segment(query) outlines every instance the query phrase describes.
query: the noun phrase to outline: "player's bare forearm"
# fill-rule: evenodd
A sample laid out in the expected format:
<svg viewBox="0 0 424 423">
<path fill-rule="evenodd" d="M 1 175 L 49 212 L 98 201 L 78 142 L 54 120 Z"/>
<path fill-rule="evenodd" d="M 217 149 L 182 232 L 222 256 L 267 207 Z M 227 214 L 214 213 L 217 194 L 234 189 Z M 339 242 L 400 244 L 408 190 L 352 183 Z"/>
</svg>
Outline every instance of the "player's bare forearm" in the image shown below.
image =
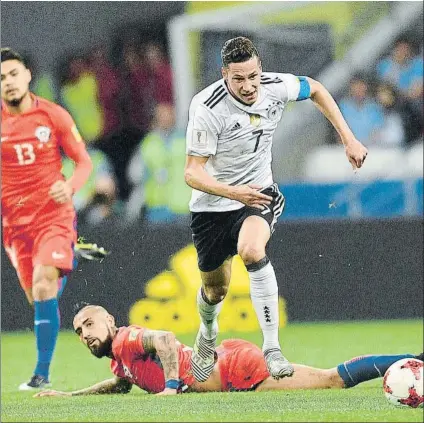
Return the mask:
<svg viewBox="0 0 424 423">
<path fill-rule="evenodd" d="M 337 104 L 332 96 L 326 88 L 322 84 L 315 80 L 308 78 L 311 89 L 311 98 L 316 106 L 326 117 L 329 120 L 340 136 L 343 143 L 345 146 L 355 138 L 352 132 L 344 118 Z"/>
<path fill-rule="evenodd" d="M 368 152 L 365 146 L 356 139 L 344 118 L 338 106 L 332 96 L 324 86 L 318 82 L 308 77 L 311 91 L 311 98 L 317 107 L 327 118 L 338 132 L 345 147 L 346 155 L 354 170 L 362 167 Z"/>
<path fill-rule="evenodd" d="M 90 157 L 85 149 L 77 155 L 72 158 L 75 162 L 75 168 L 73 173 L 71 177 L 66 181 L 72 188 L 72 192 L 74 193 L 80 189 L 84 185 L 88 179 L 93 169 L 93 165 Z"/>
<path fill-rule="evenodd" d="M 192 188 L 206 193 L 218 196 L 233 199 L 233 188 L 229 185 L 221 183 L 211 176 L 206 172 L 202 165 L 197 164 L 190 166 L 186 166 L 185 173 L 185 180 L 187 184 Z"/>
<path fill-rule="evenodd" d="M 52 390 L 44 390 L 34 395 L 34 397 L 53 397 L 64 396 L 68 397 L 73 396 L 108 394 L 125 394 L 129 392 L 132 388 L 132 384 L 126 380 L 118 377 L 115 377 L 98 383 L 90 387 L 75 391 L 69 392 L 60 391 Z"/>
<path fill-rule="evenodd" d="M 203 157 L 187 156 L 187 159 L 185 169 L 185 182 L 191 187 L 209 194 L 227 198 L 238 201 L 246 205 L 257 208 L 262 210 L 264 205 L 270 204 L 272 197 L 266 195 L 260 192 L 261 186 L 254 184 L 235 186 L 221 183 L 207 173 L 204 167 L 208 159 Z"/>
<path fill-rule="evenodd" d="M 132 384 L 126 380 L 121 378 L 116 377 L 114 378 L 108 379 L 98 383 L 90 387 L 75 391 L 70 392 L 70 396 L 88 395 L 101 394 L 124 394 L 129 392 L 132 388 Z"/>
<path fill-rule="evenodd" d="M 160 359 L 163 368 L 165 381 L 172 380 L 179 380 L 179 366 L 178 351 L 175 336 L 172 332 L 151 330 L 146 330 L 143 334 L 143 346 L 146 353 L 151 353 L 156 354 Z"/>
</svg>

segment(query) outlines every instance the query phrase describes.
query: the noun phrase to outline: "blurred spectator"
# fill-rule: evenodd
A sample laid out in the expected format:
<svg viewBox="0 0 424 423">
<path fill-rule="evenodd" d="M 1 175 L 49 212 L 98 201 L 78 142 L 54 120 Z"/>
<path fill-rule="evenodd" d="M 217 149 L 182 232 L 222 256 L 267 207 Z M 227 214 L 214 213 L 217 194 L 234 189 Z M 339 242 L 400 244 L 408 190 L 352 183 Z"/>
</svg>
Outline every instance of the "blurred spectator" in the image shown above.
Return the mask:
<svg viewBox="0 0 424 423">
<path fill-rule="evenodd" d="M 146 84 L 144 76 L 143 65 L 141 58 L 135 45 L 131 43 L 127 43 L 119 50 L 123 55 L 116 58 L 117 62 L 117 76 L 120 82 L 118 89 L 119 93 L 114 100 L 109 97 L 108 104 L 117 104 L 119 108 L 120 119 L 120 130 L 106 134 L 97 145 L 103 151 L 108 155 L 115 169 L 119 190 L 120 199 L 124 201 L 128 198 L 129 192 L 129 184 L 127 179 L 126 170 L 128 165 L 128 161 L 135 147 L 148 130 L 150 122 L 149 105 L 144 97 L 144 92 Z M 103 82 L 99 82 L 99 93 L 102 89 L 101 86 Z M 107 92 L 108 87 L 105 82 L 104 88 Z"/>
<path fill-rule="evenodd" d="M 392 83 L 406 98 L 415 99 L 422 97 L 423 89 L 423 58 L 414 54 L 413 47 L 407 38 L 401 37 L 396 42 L 390 55 L 379 62 L 377 66 L 377 73 L 379 78 Z"/>
<path fill-rule="evenodd" d="M 185 148 L 185 134 L 175 129 L 175 113 L 172 104 L 160 103 L 156 107 L 151 131 L 142 139 L 131 160 L 128 169 L 128 178 L 134 187 L 127 205 L 127 219 L 131 221 L 139 217 L 143 208 L 145 209 L 146 218 L 151 221 L 172 220 L 179 216 L 187 215 L 191 190 L 185 183 L 183 173 L 186 155 Z"/>
<path fill-rule="evenodd" d="M 121 70 L 124 83 L 123 89 L 125 101 L 123 105 L 125 120 L 124 126 L 137 130 L 140 138 L 148 130 L 151 119 L 151 111 L 149 110 L 152 106 L 149 98 L 147 73 L 138 47 L 131 43 L 124 46 L 123 53 L 123 65 Z"/>
<path fill-rule="evenodd" d="M 118 223 L 119 216 L 118 203 L 116 200 L 116 186 L 115 181 L 111 178 L 100 178 L 96 181 L 95 188 L 95 193 L 87 208 L 82 211 L 81 215 L 83 221 L 91 225 L 95 225 L 114 222 Z"/>
<path fill-rule="evenodd" d="M 91 224 L 96 224 L 110 218 L 116 214 L 116 191 L 117 191 L 114 173 L 107 156 L 100 150 L 92 148 L 88 148 L 88 152 L 93 162 L 93 170 L 89 179 L 80 191 L 74 195 L 73 200 L 76 209 L 81 220 Z M 68 158 L 64 158 L 63 163 L 62 172 L 67 179 L 72 175 L 74 168 L 74 162 Z"/>
<path fill-rule="evenodd" d="M 350 81 L 349 94 L 340 101 L 340 108 L 347 122 L 357 139 L 367 145 L 371 142 L 373 136 L 376 131 L 382 127 L 384 120 L 384 114 L 383 109 L 371 96 L 369 92 L 369 85 L 365 77 L 356 74 Z"/>
<path fill-rule="evenodd" d="M 121 129 L 120 95 L 121 87 L 119 74 L 115 68 L 113 67 L 108 59 L 108 54 L 105 46 L 100 45 L 92 49 L 89 59 L 91 68 L 94 73 L 97 80 L 98 88 L 98 97 L 102 110 L 104 123 L 102 136 L 107 136 L 116 133 Z"/>
<path fill-rule="evenodd" d="M 172 89 L 172 70 L 170 65 L 167 61 L 162 49 L 158 44 L 152 42 L 142 45 L 138 45 L 131 42 L 124 46 L 123 60 L 124 66 L 124 81 L 127 81 L 126 98 L 126 103 L 128 122 L 128 126 L 137 128 L 142 134 L 149 130 L 156 104 L 163 103 L 172 103 L 173 96 Z"/>
<path fill-rule="evenodd" d="M 405 142 L 405 132 L 402 117 L 399 111 L 399 99 L 397 98 L 397 94 L 393 86 L 387 83 L 381 83 L 377 86 L 376 95 L 377 102 L 383 107 L 384 114 L 382 127 L 376 130 L 372 136 L 370 144 L 382 146 L 403 146 Z"/>
<path fill-rule="evenodd" d="M 172 67 L 168 62 L 161 46 L 158 43 L 150 42 L 145 46 L 145 54 L 146 68 L 148 75 L 149 82 L 153 91 L 152 96 L 156 104 L 157 103 L 167 103 L 172 104 L 173 102 Z"/>
<path fill-rule="evenodd" d="M 71 113 L 82 136 L 88 144 L 98 139 L 103 134 L 103 117 L 98 95 L 98 85 L 97 80 L 93 72 L 89 70 L 89 66 L 85 57 L 78 55 L 70 58 L 62 70 L 62 80 L 60 92 L 62 105 Z"/>
<path fill-rule="evenodd" d="M 390 82 L 399 90 L 405 101 L 407 101 L 422 124 L 423 116 L 423 87 L 424 65 L 422 55 L 418 55 L 414 53 L 414 45 L 405 37 L 400 37 L 395 43 L 390 55 L 379 62 L 377 66 L 377 74 L 380 79 Z"/>
</svg>

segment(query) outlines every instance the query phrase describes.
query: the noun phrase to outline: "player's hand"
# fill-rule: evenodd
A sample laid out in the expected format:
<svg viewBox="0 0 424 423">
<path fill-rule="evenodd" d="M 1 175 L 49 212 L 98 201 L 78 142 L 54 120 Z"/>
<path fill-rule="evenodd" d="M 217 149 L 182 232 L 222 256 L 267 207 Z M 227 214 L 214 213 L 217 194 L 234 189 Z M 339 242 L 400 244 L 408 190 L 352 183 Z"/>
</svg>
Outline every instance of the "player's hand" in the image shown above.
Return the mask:
<svg viewBox="0 0 424 423">
<path fill-rule="evenodd" d="M 361 168 L 367 156 L 368 152 L 367 148 L 364 145 L 354 138 L 345 143 L 345 151 L 346 155 L 354 170 Z"/>
<path fill-rule="evenodd" d="M 262 210 L 265 208 L 262 206 L 271 204 L 272 197 L 264 194 L 259 191 L 263 188 L 259 185 L 250 184 L 246 185 L 242 185 L 234 187 L 233 199 L 238 201 L 248 206 L 256 208 Z"/>
<path fill-rule="evenodd" d="M 72 188 L 66 181 L 60 180 L 58 181 L 57 181 L 52 185 L 50 189 L 49 194 L 53 199 L 56 203 L 63 204 L 67 202 L 72 200 Z"/>
<path fill-rule="evenodd" d="M 52 390 L 46 390 L 39 392 L 32 396 L 35 398 L 43 397 L 58 396 L 71 396 L 71 393 L 67 392 Z"/>
<path fill-rule="evenodd" d="M 156 396 L 162 396 L 173 395 L 177 395 L 177 389 L 166 388 L 161 392 L 157 393 Z"/>
</svg>

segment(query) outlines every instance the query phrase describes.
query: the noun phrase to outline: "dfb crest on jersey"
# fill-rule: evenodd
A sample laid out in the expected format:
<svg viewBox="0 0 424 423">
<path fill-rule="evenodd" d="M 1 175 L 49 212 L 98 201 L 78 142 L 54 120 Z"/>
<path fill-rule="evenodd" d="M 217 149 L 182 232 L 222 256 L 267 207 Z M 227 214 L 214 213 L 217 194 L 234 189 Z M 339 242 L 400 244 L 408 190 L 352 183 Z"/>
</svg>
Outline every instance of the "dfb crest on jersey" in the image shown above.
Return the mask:
<svg viewBox="0 0 424 423">
<path fill-rule="evenodd" d="M 35 135 L 38 139 L 40 142 L 44 143 L 48 142 L 50 138 L 51 132 L 50 128 L 46 126 L 38 126 L 35 131 Z"/>
<path fill-rule="evenodd" d="M 261 119 L 259 115 L 255 114 L 250 114 L 250 123 L 251 125 L 256 127 L 260 125 L 261 121 Z"/>
<path fill-rule="evenodd" d="M 278 119 L 279 117 L 279 112 L 278 107 L 277 105 L 273 105 L 268 111 L 268 119 L 272 120 L 273 121 Z"/>
</svg>

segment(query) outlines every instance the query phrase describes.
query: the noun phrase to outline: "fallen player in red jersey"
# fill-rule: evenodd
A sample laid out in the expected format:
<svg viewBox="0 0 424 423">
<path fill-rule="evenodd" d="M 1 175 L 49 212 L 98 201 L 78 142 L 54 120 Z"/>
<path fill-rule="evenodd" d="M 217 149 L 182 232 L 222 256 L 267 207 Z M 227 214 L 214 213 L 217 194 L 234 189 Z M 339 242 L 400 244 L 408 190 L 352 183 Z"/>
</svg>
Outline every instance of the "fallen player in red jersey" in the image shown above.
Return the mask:
<svg viewBox="0 0 424 423">
<path fill-rule="evenodd" d="M 269 375 L 261 349 L 248 341 L 237 339 L 225 340 L 216 348 L 216 362 L 213 372 L 205 382 L 196 381 L 191 370 L 192 349 L 178 342 L 172 332 L 152 330 L 138 326 L 116 327 L 114 318 L 103 307 L 95 305 L 86 305 L 75 315 L 73 323 L 75 331 L 94 356 L 99 358 L 106 357 L 111 358 L 111 370 L 114 377 L 87 388 L 71 392 L 48 390 L 37 393 L 35 397 L 122 393 L 130 392 L 133 384 L 150 393 L 169 395 L 185 392 L 254 391 L 273 390 L 345 388 L 382 376 L 390 365 L 403 358 L 417 358 L 422 360 L 422 355 L 416 356 L 409 354 L 368 356 L 358 357 L 330 369 L 321 369 L 295 364 L 296 371 L 292 377 L 276 380 Z"/>
</svg>

